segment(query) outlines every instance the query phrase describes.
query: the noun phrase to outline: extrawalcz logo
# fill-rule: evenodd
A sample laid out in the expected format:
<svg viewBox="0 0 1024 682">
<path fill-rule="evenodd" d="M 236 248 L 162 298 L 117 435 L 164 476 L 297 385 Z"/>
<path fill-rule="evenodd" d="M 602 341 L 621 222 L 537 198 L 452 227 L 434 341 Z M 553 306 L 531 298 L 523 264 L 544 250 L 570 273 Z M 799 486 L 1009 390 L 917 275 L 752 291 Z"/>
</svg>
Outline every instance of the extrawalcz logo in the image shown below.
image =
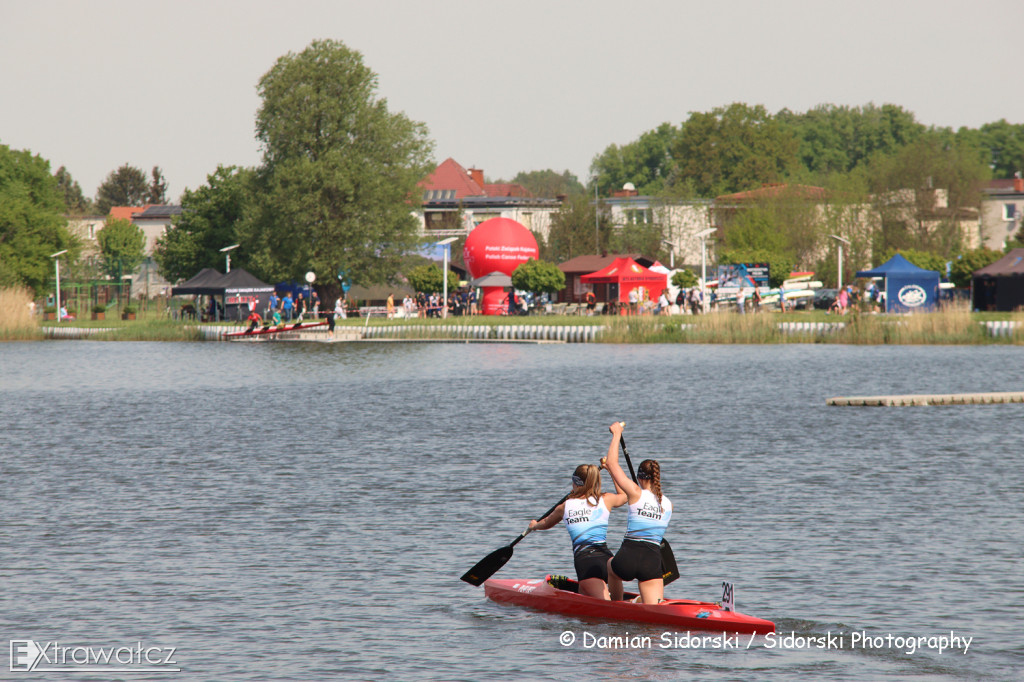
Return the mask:
<svg viewBox="0 0 1024 682">
<path fill-rule="evenodd" d="M 55 641 L 41 643 L 28 639 L 10 640 L 10 656 L 9 671 L 14 672 L 81 672 L 126 673 L 181 672 L 173 659 L 177 647 L 144 647 L 141 641 L 132 646 L 101 647 L 85 646 L 67 646 Z"/>
<path fill-rule="evenodd" d="M 927 293 L 921 286 L 914 284 L 903 286 L 899 291 L 897 297 L 902 305 L 912 308 L 921 306 L 927 301 Z"/>
</svg>

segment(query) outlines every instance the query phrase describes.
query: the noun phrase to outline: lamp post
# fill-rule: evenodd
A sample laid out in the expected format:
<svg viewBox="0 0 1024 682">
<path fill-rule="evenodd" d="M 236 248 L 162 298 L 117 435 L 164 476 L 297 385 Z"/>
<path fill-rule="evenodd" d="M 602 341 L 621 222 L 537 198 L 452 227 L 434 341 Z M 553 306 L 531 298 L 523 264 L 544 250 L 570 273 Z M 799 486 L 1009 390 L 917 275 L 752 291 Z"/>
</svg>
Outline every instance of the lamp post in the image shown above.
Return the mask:
<svg viewBox="0 0 1024 682">
<path fill-rule="evenodd" d="M 226 272 L 225 274 L 230 272 L 230 251 L 234 250 L 240 246 L 240 244 L 236 244 L 219 249 L 219 251 L 225 253 L 226 261 Z"/>
<path fill-rule="evenodd" d="M 65 249 L 49 256 L 54 259 L 55 263 L 56 293 L 56 302 L 57 314 L 56 316 L 58 324 L 61 320 L 60 309 L 61 305 L 60 300 L 60 284 L 59 261 L 59 256 L 65 254 L 69 250 Z"/>
<path fill-rule="evenodd" d="M 458 237 L 450 237 L 435 243 L 439 246 L 444 246 L 443 265 L 443 273 L 442 271 L 443 285 L 442 318 L 447 318 L 448 278 L 448 263 L 449 245 L 458 239 Z"/>
<path fill-rule="evenodd" d="M 706 292 L 706 241 L 709 236 L 715 232 L 717 228 L 709 228 L 699 232 L 696 236 L 701 240 L 702 248 L 701 303 L 702 313 L 706 314 L 708 310 L 708 304 Z"/>
<path fill-rule="evenodd" d="M 593 180 L 594 184 L 595 202 L 595 255 L 600 255 L 599 236 L 599 214 L 598 191 L 598 187 L 597 176 L 594 176 Z"/>
<path fill-rule="evenodd" d="M 670 253 L 670 269 L 674 270 L 674 249 L 675 245 L 671 242 L 663 239 L 661 243 L 669 247 Z"/>
<path fill-rule="evenodd" d="M 836 240 L 838 248 L 838 280 L 837 291 L 842 289 L 843 285 L 843 279 L 842 275 L 843 271 L 843 244 L 851 245 L 849 240 L 834 234 L 829 234 L 830 238 Z"/>
</svg>

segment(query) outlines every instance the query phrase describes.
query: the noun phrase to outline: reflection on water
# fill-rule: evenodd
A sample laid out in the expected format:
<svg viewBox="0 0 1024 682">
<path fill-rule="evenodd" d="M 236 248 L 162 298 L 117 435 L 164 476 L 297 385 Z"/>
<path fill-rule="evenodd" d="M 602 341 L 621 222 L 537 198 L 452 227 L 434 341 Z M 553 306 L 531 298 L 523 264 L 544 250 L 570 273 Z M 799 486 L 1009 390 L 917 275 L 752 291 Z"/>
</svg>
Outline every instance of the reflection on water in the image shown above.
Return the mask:
<svg viewBox="0 0 1024 682">
<path fill-rule="evenodd" d="M 888 677 L 1009 679 L 1024 667 L 1016 625 L 1024 588 L 1018 564 L 1022 540 L 1021 405 L 908 408 L 827 408 L 824 399 L 836 395 L 1020 390 L 1023 350 L 1012 347 L 669 346 L 385 344 L 367 345 L 97 343 L 84 341 L 0 344 L 0 475 L 5 483 L 0 503 L 0 621 L 11 636 L 89 645 L 144 641 L 176 646 L 185 672 L 202 679 L 477 679 L 500 672 L 524 679 L 564 679 L 568 665 L 583 664 L 600 678 L 791 679 L 799 675 L 860 680 Z M 715 599 L 722 579 L 736 582 L 739 610 L 777 621 L 780 632 L 922 636 L 956 633 L 975 638 L 968 655 L 927 651 L 770 649 L 760 642 L 749 650 L 593 650 L 579 644 L 585 631 L 601 637 L 661 633 L 646 626 L 585 622 L 491 603 L 457 577 L 484 555 L 509 541 L 562 494 L 575 464 L 596 461 L 607 447 L 607 423 L 624 418 L 633 457 L 657 457 L 676 510 L 669 534 L 682 574 L 669 596 Z M 530 578 L 573 571 L 567 536 L 556 529 L 524 539 L 500 576 Z M 568 628 L 579 636 L 577 646 L 562 648 L 557 637 Z M 615 512 L 609 538 L 621 536 L 626 515 Z"/>
</svg>

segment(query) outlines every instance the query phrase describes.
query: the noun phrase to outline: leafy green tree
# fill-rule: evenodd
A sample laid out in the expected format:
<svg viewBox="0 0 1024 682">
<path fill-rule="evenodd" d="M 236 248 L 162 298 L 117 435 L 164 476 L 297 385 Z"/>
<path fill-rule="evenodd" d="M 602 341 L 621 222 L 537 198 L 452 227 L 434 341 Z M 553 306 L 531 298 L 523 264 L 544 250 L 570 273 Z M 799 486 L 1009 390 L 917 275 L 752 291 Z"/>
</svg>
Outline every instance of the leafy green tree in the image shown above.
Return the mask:
<svg viewBox="0 0 1024 682">
<path fill-rule="evenodd" d="M 1003 256 L 1003 253 L 983 247 L 965 252 L 952 261 L 950 281 L 957 287 L 965 288 L 970 286 L 974 272 L 996 261 Z"/>
<path fill-rule="evenodd" d="M 983 163 L 991 168 L 992 176 L 996 178 L 1011 178 L 1017 173 L 1024 173 L 1024 124 L 1012 124 L 1001 118 L 999 121 L 985 124 L 978 129 L 961 128 L 957 133 L 957 138 L 964 139 L 981 150 Z"/>
<path fill-rule="evenodd" d="M 301 277 L 306 271 L 314 271 L 320 279 L 332 279 L 340 267 L 347 270 L 356 284 L 383 283 L 396 274 L 403 254 L 417 244 L 417 221 L 410 211 L 410 197 L 420 196 L 416 184 L 429 172 L 432 147 L 425 126 L 387 108 L 387 101 L 376 96 L 377 76 L 363 62 L 362 55 L 337 41 L 318 40 L 299 53 L 283 55 L 259 81 L 258 90 L 262 102 L 256 118 L 257 137 L 263 146 L 263 161 L 258 173 L 256 210 L 240 229 L 239 238 L 251 251 L 250 265 L 263 277 L 275 280 Z"/>
<path fill-rule="evenodd" d="M 917 122 L 913 114 L 896 105 L 886 104 L 880 107 L 871 104 L 861 107 L 854 107 L 823 104 L 802 114 L 783 109 L 775 117 L 799 139 L 799 160 L 804 169 L 820 177 L 835 173 L 846 173 L 863 166 L 876 154 L 890 155 L 912 142 L 925 132 L 925 126 Z"/>
<path fill-rule="evenodd" d="M 162 205 L 167 203 L 167 183 L 159 166 L 154 166 L 151 172 L 151 178 L 145 201 L 148 204 L 155 204 Z"/>
<path fill-rule="evenodd" d="M 109 174 L 97 191 L 96 204 L 97 211 L 103 215 L 108 214 L 112 206 L 138 206 L 142 205 L 149 192 L 149 185 L 143 171 L 129 164 L 125 164 Z"/>
<path fill-rule="evenodd" d="M 621 146 L 611 145 L 595 158 L 591 165 L 591 172 L 598 182 L 599 190 L 603 195 L 622 188 L 626 183 L 632 183 L 640 195 L 655 195 L 663 192 L 672 173 L 673 161 L 670 151 L 679 134 L 679 129 L 666 121 L 653 130 L 645 132 L 635 141 Z"/>
<path fill-rule="evenodd" d="M 51 254 L 66 249 L 70 250 L 66 257 L 67 261 L 74 261 L 79 249 L 77 241 L 69 232 L 63 214 L 66 209 L 62 193 L 50 169 L 49 162 L 27 150 L 11 150 L 8 146 L 0 144 L 0 286 L 26 286 L 38 293 L 46 284 L 54 270 Z"/>
<path fill-rule="evenodd" d="M 561 175 L 552 170 L 548 169 L 539 171 L 521 172 L 514 177 L 512 182 L 522 185 L 536 197 L 547 198 L 555 198 L 559 196 L 570 196 L 585 193 L 585 188 L 574 175 L 566 169 Z"/>
<path fill-rule="evenodd" d="M 99 246 L 102 268 L 109 277 L 120 280 L 124 275 L 133 272 L 144 260 L 145 235 L 141 229 L 126 219 L 110 218 L 97 234 L 97 241 Z"/>
<path fill-rule="evenodd" d="M 709 113 L 692 113 L 671 146 L 671 154 L 674 160 L 674 170 L 670 185 L 689 182 L 700 196 L 708 197 L 751 189 L 763 183 L 780 181 L 796 170 L 798 163 L 799 140 L 793 132 L 772 117 L 762 105 L 752 106 L 736 103 L 724 108 L 718 108 Z"/>
<path fill-rule="evenodd" d="M 545 292 L 552 294 L 562 290 L 565 286 L 565 275 L 554 263 L 530 259 L 524 263 L 520 264 L 513 272 L 511 277 L 513 286 L 518 290 L 540 293 Z"/>
<path fill-rule="evenodd" d="M 946 259 L 960 252 L 962 235 L 952 212 L 936 212 L 936 189 L 948 191 L 948 207 L 979 206 L 981 190 L 989 172 L 980 160 L 977 147 L 945 130 L 931 130 L 891 156 L 877 155 L 870 164 L 870 179 L 882 225 L 876 236 L 874 253 L 899 251 L 914 248 L 933 252 Z"/>
<path fill-rule="evenodd" d="M 182 197 L 182 213 L 175 228 L 167 232 L 157 240 L 154 256 L 162 275 L 171 282 L 191 277 L 204 268 L 223 269 L 224 255 L 218 250 L 238 242 L 241 246 L 232 256 L 241 267 L 248 267 L 249 245 L 239 239 L 237 230 L 244 218 L 246 210 L 253 200 L 254 171 L 231 166 L 219 166 L 215 172 L 207 176 L 207 183 L 194 190 L 186 190 Z"/>
<path fill-rule="evenodd" d="M 695 286 L 699 283 L 699 277 L 691 271 L 686 269 L 681 269 L 673 273 L 671 283 L 678 288 L 691 288 Z"/>
<path fill-rule="evenodd" d="M 544 260 L 555 262 L 563 262 L 577 256 L 603 251 L 608 248 L 611 236 L 611 220 L 607 205 L 600 203 L 599 212 L 595 217 L 595 206 L 591 195 L 576 195 L 567 198 L 559 209 L 552 217 L 547 239 L 542 243 L 540 256 Z"/>
<path fill-rule="evenodd" d="M 79 184 L 71 175 L 64 166 L 61 166 L 54 175 L 60 191 L 64 197 L 65 212 L 69 215 L 76 216 L 85 215 L 89 213 L 94 209 L 91 201 L 85 197 Z"/>
<path fill-rule="evenodd" d="M 444 280 L 442 276 L 442 269 L 435 263 L 413 267 L 406 275 L 406 278 L 412 288 L 417 291 L 427 293 L 442 292 L 444 287 Z M 449 292 L 454 291 L 458 286 L 458 275 L 453 271 L 449 270 L 447 274 Z"/>
</svg>

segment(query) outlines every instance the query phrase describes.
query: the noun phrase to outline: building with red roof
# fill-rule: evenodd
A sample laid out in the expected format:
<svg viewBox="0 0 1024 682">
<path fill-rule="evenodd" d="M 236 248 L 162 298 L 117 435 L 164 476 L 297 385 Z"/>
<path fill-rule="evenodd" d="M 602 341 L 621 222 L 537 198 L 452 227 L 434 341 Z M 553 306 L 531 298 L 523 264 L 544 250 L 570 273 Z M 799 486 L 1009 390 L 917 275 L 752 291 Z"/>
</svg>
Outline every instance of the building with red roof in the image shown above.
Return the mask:
<svg viewBox="0 0 1024 682">
<path fill-rule="evenodd" d="M 430 238 L 466 235 L 477 225 L 491 218 L 502 217 L 513 219 L 546 239 L 550 226 L 550 218 L 561 206 L 561 199 L 534 197 L 524 186 L 514 183 L 486 183 L 483 170 L 475 168 L 467 169 L 449 157 L 436 167 L 430 175 L 419 183 L 423 193 L 423 202 L 419 216 L 421 220 L 421 233 Z"/>
</svg>

